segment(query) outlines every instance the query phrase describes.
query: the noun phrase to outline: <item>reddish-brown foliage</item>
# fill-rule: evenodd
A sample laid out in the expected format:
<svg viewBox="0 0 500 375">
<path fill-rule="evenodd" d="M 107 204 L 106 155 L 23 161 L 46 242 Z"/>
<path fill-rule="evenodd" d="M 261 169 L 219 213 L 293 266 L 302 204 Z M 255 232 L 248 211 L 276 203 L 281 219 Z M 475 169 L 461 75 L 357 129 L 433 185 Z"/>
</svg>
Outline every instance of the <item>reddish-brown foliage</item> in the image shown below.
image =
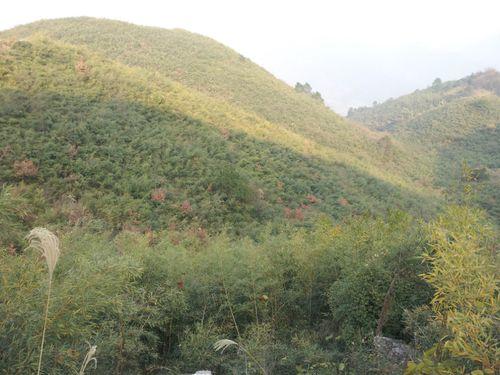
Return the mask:
<svg viewBox="0 0 500 375">
<path fill-rule="evenodd" d="M 308 195 L 306 196 L 308 197 L 306 197 L 308 201 L 312 204 L 314 204 L 318 202 L 317 196 L 316 198 L 314 195 L 310 194 Z"/>
<path fill-rule="evenodd" d="M 26 160 L 19 161 L 15 161 L 14 164 L 14 171 L 16 176 L 19 177 L 33 177 L 37 175 L 38 173 L 38 167 L 31 160 L 25 159 Z"/>
<path fill-rule="evenodd" d="M 284 209 L 284 214 L 285 218 L 289 219 L 292 218 L 292 210 L 290 208 L 286 207 Z"/>
<path fill-rule="evenodd" d="M 10 49 L 11 47 L 11 43 L 6 42 L 2 41 L 1 43 L 0 41 L 0 52 L 6 51 Z"/>
<path fill-rule="evenodd" d="M 155 188 L 151 193 L 151 200 L 155 202 L 164 202 L 166 198 L 166 194 L 167 194 L 166 190 L 162 188 Z"/>
<path fill-rule="evenodd" d="M 75 65 L 75 69 L 78 73 L 86 75 L 89 71 L 89 68 L 82 56 L 80 58 L 76 64 Z"/>
<path fill-rule="evenodd" d="M 294 218 L 301 221 L 305 220 L 304 219 L 304 215 L 303 212 L 301 208 L 297 208 L 295 209 Z"/>
<path fill-rule="evenodd" d="M 339 205 L 344 207 L 349 205 L 349 204 L 348 200 L 342 197 L 342 198 L 339 199 L 338 202 Z"/>
<path fill-rule="evenodd" d="M 12 243 L 10 243 L 7 249 L 8 254 L 13 256 L 16 255 L 16 248 L 14 244 Z"/>
<path fill-rule="evenodd" d="M 207 237 L 207 233 L 206 229 L 199 227 L 196 231 L 196 235 L 200 241 L 205 242 L 206 242 Z"/>
<path fill-rule="evenodd" d="M 228 129 L 224 128 L 223 127 L 220 131 L 221 135 L 222 135 L 223 139 L 228 140 L 230 137 L 230 131 Z"/>
<path fill-rule="evenodd" d="M 186 214 L 192 211 L 192 208 L 190 202 L 187 200 L 185 200 L 181 205 L 181 209 L 182 213 Z"/>
</svg>

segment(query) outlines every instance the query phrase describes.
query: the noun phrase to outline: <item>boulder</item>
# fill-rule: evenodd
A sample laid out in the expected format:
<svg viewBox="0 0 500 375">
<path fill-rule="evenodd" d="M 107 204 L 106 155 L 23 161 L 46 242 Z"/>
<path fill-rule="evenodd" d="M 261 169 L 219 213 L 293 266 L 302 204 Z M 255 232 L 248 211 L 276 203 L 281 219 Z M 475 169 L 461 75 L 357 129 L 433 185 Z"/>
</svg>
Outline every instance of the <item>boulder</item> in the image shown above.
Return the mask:
<svg viewBox="0 0 500 375">
<path fill-rule="evenodd" d="M 413 349 L 402 341 L 382 336 L 375 336 L 374 340 L 374 344 L 375 350 L 379 355 L 389 362 L 399 365 L 405 365 L 408 361 L 414 357 L 414 349 Z"/>
</svg>

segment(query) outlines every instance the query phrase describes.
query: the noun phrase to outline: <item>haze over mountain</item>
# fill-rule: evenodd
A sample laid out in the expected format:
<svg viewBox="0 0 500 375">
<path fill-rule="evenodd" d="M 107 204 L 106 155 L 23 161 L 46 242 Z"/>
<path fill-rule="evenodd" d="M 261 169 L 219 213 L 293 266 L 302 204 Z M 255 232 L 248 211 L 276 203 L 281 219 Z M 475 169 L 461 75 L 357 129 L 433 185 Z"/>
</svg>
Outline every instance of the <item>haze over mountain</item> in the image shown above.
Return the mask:
<svg viewBox="0 0 500 375">
<path fill-rule="evenodd" d="M 323 94 L 327 103 L 336 111 L 345 115 L 349 108 L 370 105 L 375 101 L 380 102 L 403 95 L 418 89 L 425 89 L 438 77 L 446 81 L 459 79 L 472 73 L 490 68 L 500 70 L 500 34 L 462 46 L 432 47 L 419 44 L 412 46 L 364 48 L 359 47 L 341 48 L 326 45 L 323 49 L 306 49 L 307 59 L 298 59 L 293 67 L 288 66 L 284 58 L 275 57 L 278 61 L 267 64 L 270 69 L 291 84 L 296 80 L 310 82 L 312 86 Z"/>
</svg>

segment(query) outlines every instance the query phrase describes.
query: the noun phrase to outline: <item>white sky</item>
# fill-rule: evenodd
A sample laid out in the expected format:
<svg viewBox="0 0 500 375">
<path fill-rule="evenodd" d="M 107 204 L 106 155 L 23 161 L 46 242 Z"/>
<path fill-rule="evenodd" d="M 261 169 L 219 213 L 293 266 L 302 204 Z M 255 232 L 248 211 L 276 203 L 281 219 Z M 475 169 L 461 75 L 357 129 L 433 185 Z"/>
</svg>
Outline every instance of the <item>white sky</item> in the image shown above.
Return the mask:
<svg viewBox="0 0 500 375">
<path fill-rule="evenodd" d="M 500 68 L 500 0 L 310 0 L 306 1 L 256 0 L 143 0 L 139 1 L 73 0 L 3 0 L 0 10 L 0 30 L 41 19 L 75 16 L 91 16 L 122 20 L 138 24 L 171 28 L 178 27 L 209 36 L 237 50 L 290 84 L 299 81 L 307 81 L 320 91 L 334 109 L 344 113 L 348 107 L 379 101 L 427 86 L 437 76 L 446 79 L 456 79 L 487 67 Z"/>
</svg>

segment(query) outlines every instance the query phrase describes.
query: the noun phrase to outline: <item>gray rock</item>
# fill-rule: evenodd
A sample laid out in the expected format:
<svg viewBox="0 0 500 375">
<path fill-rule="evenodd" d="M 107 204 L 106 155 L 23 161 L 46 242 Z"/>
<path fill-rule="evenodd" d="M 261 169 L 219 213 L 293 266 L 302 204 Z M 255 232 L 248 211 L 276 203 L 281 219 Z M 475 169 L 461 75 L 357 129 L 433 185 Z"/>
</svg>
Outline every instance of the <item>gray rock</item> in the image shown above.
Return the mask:
<svg viewBox="0 0 500 375">
<path fill-rule="evenodd" d="M 390 362 L 395 364 L 402 365 L 406 364 L 408 361 L 414 357 L 414 351 L 411 347 L 400 340 L 398 340 L 382 336 L 376 336 L 374 339 L 374 346 L 377 353 L 385 359 Z"/>
</svg>

